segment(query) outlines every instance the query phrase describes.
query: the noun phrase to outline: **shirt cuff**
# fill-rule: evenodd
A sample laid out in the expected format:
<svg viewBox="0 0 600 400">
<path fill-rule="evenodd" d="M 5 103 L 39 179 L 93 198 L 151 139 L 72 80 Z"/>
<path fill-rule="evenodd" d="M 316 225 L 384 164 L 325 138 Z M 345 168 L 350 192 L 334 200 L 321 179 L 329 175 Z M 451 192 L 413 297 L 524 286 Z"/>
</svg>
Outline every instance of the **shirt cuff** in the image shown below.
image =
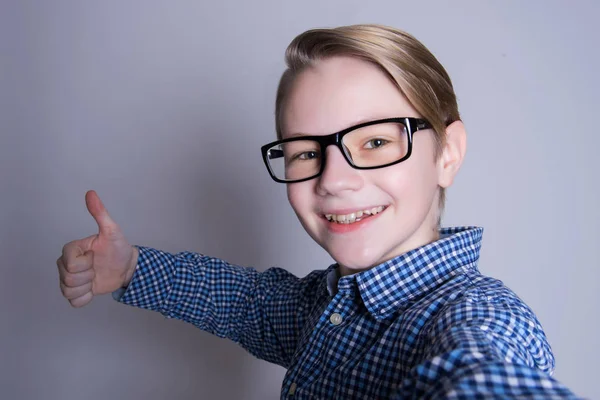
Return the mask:
<svg viewBox="0 0 600 400">
<path fill-rule="evenodd" d="M 128 288 L 120 288 L 113 292 L 112 291 L 112 296 L 114 300 L 118 301 L 122 298 L 125 293 L 127 289 Z"/>
<path fill-rule="evenodd" d="M 175 269 L 175 256 L 169 253 L 147 247 L 137 246 L 139 253 L 136 267 L 131 280 L 127 288 L 120 288 L 112 292 L 113 299 L 121 303 L 146 309 L 157 311 L 163 311 L 162 308 L 171 290 L 171 282 Z"/>
</svg>

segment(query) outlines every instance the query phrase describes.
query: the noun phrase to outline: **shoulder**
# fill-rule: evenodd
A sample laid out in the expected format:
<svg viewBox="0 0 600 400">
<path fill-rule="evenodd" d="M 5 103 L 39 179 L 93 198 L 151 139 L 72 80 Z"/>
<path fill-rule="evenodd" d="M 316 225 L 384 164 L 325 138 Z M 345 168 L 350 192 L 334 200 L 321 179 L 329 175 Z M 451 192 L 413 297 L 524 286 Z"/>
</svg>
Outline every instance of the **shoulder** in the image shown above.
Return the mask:
<svg viewBox="0 0 600 400">
<path fill-rule="evenodd" d="M 468 281 L 462 287 L 462 292 L 449 300 L 432 321 L 428 337 L 439 346 L 449 349 L 459 347 L 479 355 L 479 353 L 509 362 L 519 362 L 552 374 L 554 367 L 554 357 L 541 324 L 532 310 L 510 289 L 499 280 L 478 274 L 468 276 Z"/>
</svg>

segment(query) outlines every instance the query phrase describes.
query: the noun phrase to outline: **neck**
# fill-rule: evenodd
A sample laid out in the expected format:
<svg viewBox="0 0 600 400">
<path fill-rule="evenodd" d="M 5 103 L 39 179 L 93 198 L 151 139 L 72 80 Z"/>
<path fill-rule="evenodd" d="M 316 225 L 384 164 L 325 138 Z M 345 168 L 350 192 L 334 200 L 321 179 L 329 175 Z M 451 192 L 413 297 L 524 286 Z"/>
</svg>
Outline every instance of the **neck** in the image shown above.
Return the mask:
<svg viewBox="0 0 600 400">
<path fill-rule="evenodd" d="M 381 258 L 379 261 L 372 265 L 367 267 L 358 269 L 354 268 L 348 268 L 340 263 L 339 266 L 340 275 L 345 276 L 354 274 L 368 270 L 390 260 L 415 249 L 436 241 L 440 238 L 439 230 L 437 226 L 428 230 L 422 235 L 416 233 L 387 255 Z"/>
</svg>

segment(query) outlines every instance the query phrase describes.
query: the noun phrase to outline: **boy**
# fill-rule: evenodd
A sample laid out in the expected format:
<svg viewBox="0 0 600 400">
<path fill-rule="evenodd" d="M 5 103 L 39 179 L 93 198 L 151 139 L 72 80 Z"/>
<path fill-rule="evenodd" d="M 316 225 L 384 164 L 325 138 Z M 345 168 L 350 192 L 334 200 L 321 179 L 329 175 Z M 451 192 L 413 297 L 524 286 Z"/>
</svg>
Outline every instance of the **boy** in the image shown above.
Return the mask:
<svg viewBox="0 0 600 400">
<path fill-rule="evenodd" d="M 115 299 L 126 304 L 158 311 L 168 318 L 178 318 L 214 334 L 235 341 L 257 357 L 286 367 L 280 398 L 312 399 L 447 398 L 488 397 L 575 398 L 570 391 L 550 377 L 555 361 L 540 324 L 532 311 L 499 281 L 481 275 L 477 269 L 483 229 L 475 227 L 439 228 L 446 188 L 450 186 L 461 165 L 466 151 L 466 132 L 460 118 L 450 78 L 434 56 L 416 39 L 402 31 L 373 24 L 306 31 L 294 39 L 286 51 L 287 69 L 281 78 L 276 101 L 276 127 L 278 140 L 262 147 L 263 160 L 273 180 L 286 184 L 289 202 L 308 234 L 331 255 L 337 263 L 299 278 L 278 267 L 259 272 L 197 253 L 182 252 L 175 255 L 142 246 L 131 246 L 94 191 L 86 193 L 87 208 L 99 225 L 99 234 L 66 244 L 58 261 L 62 293 L 75 308 L 87 304 L 94 295 L 112 292 Z"/>
</svg>

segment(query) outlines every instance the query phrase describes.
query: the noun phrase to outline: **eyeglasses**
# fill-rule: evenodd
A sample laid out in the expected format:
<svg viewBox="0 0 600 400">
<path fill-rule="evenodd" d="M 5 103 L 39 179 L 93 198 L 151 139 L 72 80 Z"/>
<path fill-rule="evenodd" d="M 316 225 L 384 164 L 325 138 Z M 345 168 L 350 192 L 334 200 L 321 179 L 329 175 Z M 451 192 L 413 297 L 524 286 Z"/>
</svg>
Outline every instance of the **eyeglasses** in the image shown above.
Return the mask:
<svg viewBox="0 0 600 400">
<path fill-rule="evenodd" d="M 390 166 L 404 161 L 410 157 L 412 151 L 413 133 L 419 130 L 433 128 L 427 120 L 408 117 L 382 119 L 363 123 L 347 128 L 339 132 L 322 136 L 301 136 L 289 138 L 272 142 L 261 147 L 263 159 L 270 175 L 276 182 L 285 183 L 301 182 L 320 176 L 326 164 L 326 147 L 333 144 L 338 147 L 349 165 L 356 169 L 375 169 Z"/>
</svg>

